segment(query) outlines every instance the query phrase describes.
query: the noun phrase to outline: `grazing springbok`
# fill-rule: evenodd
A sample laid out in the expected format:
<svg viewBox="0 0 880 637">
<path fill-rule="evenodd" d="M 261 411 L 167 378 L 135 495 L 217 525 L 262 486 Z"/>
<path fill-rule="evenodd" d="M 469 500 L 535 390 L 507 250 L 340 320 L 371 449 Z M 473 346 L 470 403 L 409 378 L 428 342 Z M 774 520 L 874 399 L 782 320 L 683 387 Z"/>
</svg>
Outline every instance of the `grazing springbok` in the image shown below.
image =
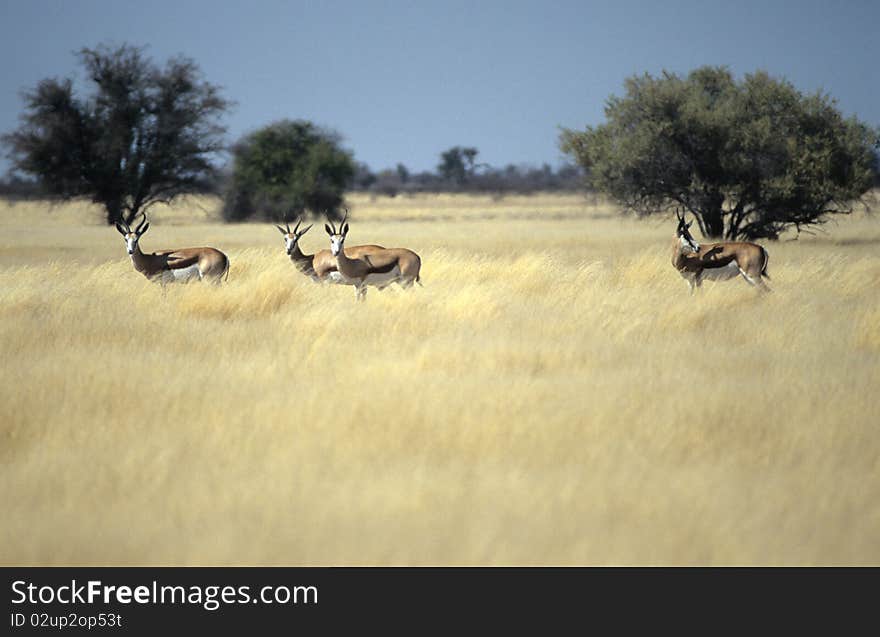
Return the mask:
<svg viewBox="0 0 880 637">
<path fill-rule="evenodd" d="M 356 299 L 364 300 L 368 285 L 382 289 L 396 282 L 405 288 L 410 288 L 417 281 L 421 286 L 420 275 L 421 259 L 415 252 L 404 248 L 385 249 L 355 258 L 348 257 L 344 248 L 344 242 L 349 229 L 345 215 L 338 231 L 333 223 L 325 224 L 325 229 L 330 237 L 330 250 L 336 261 L 338 271 L 345 282 L 356 287 Z"/>
<path fill-rule="evenodd" d="M 310 277 L 314 282 L 325 282 L 341 284 L 346 283 L 337 270 L 336 258 L 332 255 L 330 249 L 324 249 L 312 255 L 307 255 L 302 252 L 298 244 L 299 239 L 313 226 L 311 225 L 300 231 L 301 220 L 298 220 L 295 227 L 292 231 L 286 222 L 284 229 L 278 225 L 274 226 L 284 235 L 286 252 L 297 270 Z M 363 245 L 345 248 L 346 255 L 352 258 L 358 258 L 364 255 L 384 250 L 383 246 L 371 245 Z"/>
<path fill-rule="evenodd" d="M 225 273 L 228 280 L 229 260 L 224 253 L 212 247 L 189 248 L 174 250 L 165 250 L 149 254 L 142 253 L 138 242 L 150 225 L 144 213 L 143 219 L 133 232 L 125 221 L 116 222 L 116 229 L 122 234 L 134 268 L 148 279 L 163 284 L 173 282 L 185 282 L 197 279 L 208 279 L 218 284 Z"/>
<path fill-rule="evenodd" d="M 726 280 L 741 275 L 750 284 L 762 291 L 771 291 L 761 277 L 770 278 L 767 272 L 768 253 L 762 246 L 749 242 L 725 242 L 699 245 L 688 231 L 693 222 L 685 223 L 684 217 L 677 212 L 678 224 L 673 245 L 672 264 L 690 285 L 691 295 L 701 284 L 704 279 Z"/>
</svg>

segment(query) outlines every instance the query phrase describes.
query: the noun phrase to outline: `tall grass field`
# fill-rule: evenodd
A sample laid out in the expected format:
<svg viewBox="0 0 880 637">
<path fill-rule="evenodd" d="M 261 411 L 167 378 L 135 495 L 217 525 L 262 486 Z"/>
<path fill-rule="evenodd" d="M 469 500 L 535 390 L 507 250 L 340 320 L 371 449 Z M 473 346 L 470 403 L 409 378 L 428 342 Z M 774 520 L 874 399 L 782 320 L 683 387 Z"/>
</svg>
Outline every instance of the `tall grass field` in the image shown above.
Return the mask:
<svg viewBox="0 0 880 637">
<path fill-rule="evenodd" d="M 422 256 L 422 289 L 371 291 L 357 304 L 353 287 L 316 285 L 295 270 L 273 225 L 217 223 L 215 201 L 195 198 L 153 211 L 143 250 L 210 245 L 225 251 L 232 263 L 227 283 L 159 287 L 134 271 L 118 232 L 101 223 L 101 211 L 86 204 L 1 203 L 0 211 L 0 564 L 507 565 L 773 565 L 880 564 L 880 220 L 862 211 L 794 241 L 767 242 L 772 294 L 761 296 L 741 279 L 706 283 L 694 297 L 670 262 L 674 220 L 623 218 L 613 206 L 572 194 L 495 198 L 451 195 L 353 199 L 348 242 L 410 248 Z M 329 246 L 320 222 L 301 241 L 307 253 Z"/>
</svg>

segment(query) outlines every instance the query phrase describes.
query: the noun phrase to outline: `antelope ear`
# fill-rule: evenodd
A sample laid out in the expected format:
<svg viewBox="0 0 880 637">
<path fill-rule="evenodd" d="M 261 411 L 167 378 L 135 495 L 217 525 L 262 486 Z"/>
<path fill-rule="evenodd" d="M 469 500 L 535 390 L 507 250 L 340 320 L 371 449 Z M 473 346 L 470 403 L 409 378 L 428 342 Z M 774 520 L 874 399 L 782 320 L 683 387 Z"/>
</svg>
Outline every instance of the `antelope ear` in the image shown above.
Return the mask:
<svg viewBox="0 0 880 637">
<path fill-rule="evenodd" d="M 686 223 L 685 226 L 686 228 L 690 228 L 693 222 L 693 221 Z"/>
<path fill-rule="evenodd" d="M 328 235 L 333 236 L 334 233 L 331 230 L 328 224 L 325 224 L 325 231 L 326 231 Z"/>
<path fill-rule="evenodd" d="M 116 222 L 115 226 L 119 233 L 124 236 L 128 233 L 126 231 L 123 227 L 119 222 Z"/>
<path fill-rule="evenodd" d="M 284 235 L 286 235 L 287 234 L 284 228 L 276 224 L 275 227 Z"/>
<path fill-rule="evenodd" d="M 349 228 L 349 227 L 348 223 L 345 223 L 342 229 L 342 233 L 343 235 L 347 235 Z"/>
<path fill-rule="evenodd" d="M 314 224 L 310 224 L 310 225 L 298 233 L 298 237 L 300 237 L 304 235 L 312 226 Z"/>
<path fill-rule="evenodd" d="M 145 226 L 137 233 L 138 238 L 139 237 L 146 233 L 149 228 L 150 224 L 148 221 Z"/>
</svg>

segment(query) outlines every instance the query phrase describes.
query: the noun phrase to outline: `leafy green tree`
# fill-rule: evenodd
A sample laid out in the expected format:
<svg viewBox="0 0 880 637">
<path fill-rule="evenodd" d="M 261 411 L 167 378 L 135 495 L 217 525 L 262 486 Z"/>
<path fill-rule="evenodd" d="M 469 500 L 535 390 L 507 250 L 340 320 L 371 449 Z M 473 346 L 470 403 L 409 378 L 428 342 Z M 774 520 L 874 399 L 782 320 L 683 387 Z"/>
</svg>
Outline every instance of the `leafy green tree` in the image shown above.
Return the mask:
<svg viewBox="0 0 880 637">
<path fill-rule="evenodd" d="M 658 79 L 647 75 L 626 79 L 624 97 L 611 96 L 605 109 L 606 123 L 580 131 L 563 129 L 559 145 L 586 170 L 591 184 L 640 216 L 678 209 L 693 212 L 705 237 L 717 238 L 777 238 L 787 227 L 798 229 L 826 221 L 828 215 L 852 213 L 854 202 L 870 189 L 877 172 L 878 131 L 854 118 L 844 119 L 833 100 L 824 94 L 803 95 L 788 82 L 758 71 L 737 82 L 726 68 L 701 67 L 684 78 L 666 72 Z"/>
<path fill-rule="evenodd" d="M 355 177 L 356 167 L 350 152 L 341 149 L 339 135 L 331 131 L 324 130 L 306 120 L 281 120 L 244 137 L 233 148 L 234 163 L 230 186 L 226 194 L 223 216 L 228 220 L 241 220 L 255 215 L 272 220 L 287 220 L 310 211 L 314 214 L 325 214 L 335 218 L 343 201 L 343 193 Z"/>
<path fill-rule="evenodd" d="M 402 163 L 398 163 L 396 167 L 396 172 L 398 177 L 401 184 L 405 184 L 409 181 L 410 173 L 406 166 Z"/>
<path fill-rule="evenodd" d="M 196 63 L 184 57 L 171 58 L 162 70 L 145 57 L 142 48 L 124 45 L 114 48 L 81 49 L 78 54 L 93 92 L 83 98 L 75 96 L 73 79 L 44 79 L 33 89 L 24 93 L 25 107 L 20 128 L 2 137 L 15 170 L 37 177 L 40 187 L 50 194 L 66 199 L 85 197 L 104 206 L 108 224 L 123 220 L 130 224 L 138 214 L 157 202 L 169 202 L 177 195 L 208 190 L 217 174 L 211 160 L 223 149 L 225 128 L 219 123 L 229 104 L 220 94 L 220 88 L 203 81 Z"/>
<path fill-rule="evenodd" d="M 475 169 L 475 160 L 479 152 L 476 148 L 455 146 L 449 149 L 441 154 L 441 162 L 438 166 L 438 172 L 443 179 L 450 181 L 459 186 L 463 185 L 474 175 Z"/>
</svg>

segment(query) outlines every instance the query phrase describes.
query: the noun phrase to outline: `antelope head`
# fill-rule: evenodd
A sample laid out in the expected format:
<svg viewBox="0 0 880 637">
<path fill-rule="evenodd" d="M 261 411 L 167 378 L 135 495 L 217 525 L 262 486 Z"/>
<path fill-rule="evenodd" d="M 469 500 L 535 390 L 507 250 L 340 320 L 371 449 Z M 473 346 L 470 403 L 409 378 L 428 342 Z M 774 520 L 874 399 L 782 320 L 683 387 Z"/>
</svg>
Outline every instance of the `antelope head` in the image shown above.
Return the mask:
<svg viewBox="0 0 880 637">
<path fill-rule="evenodd" d="M 312 226 L 312 224 L 301 230 L 299 230 L 301 220 L 300 218 L 293 230 L 290 229 L 289 224 L 285 223 L 285 227 L 276 224 L 276 228 L 281 232 L 284 237 L 286 252 L 290 256 L 297 246 L 299 240 Z"/>
<path fill-rule="evenodd" d="M 698 243 L 694 239 L 689 230 L 690 226 L 692 225 L 693 221 L 686 223 L 684 218 L 677 210 L 676 212 L 678 223 L 676 235 L 683 249 L 697 253 L 700 247 Z"/>
<path fill-rule="evenodd" d="M 343 249 L 345 239 L 349 229 L 349 227 L 346 221 L 348 214 L 347 208 L 345 215 L 341 223 L 338 232 L 335 225 L 331 221 L 325 225 L 325 230 L 330 237 L 330 248 L 333 256 L 338 256 Z"/>
<path fill-rule="evenodd" d="M 137 249 L 139 239 L 148 229 L 150 224 L 147 220 L 146 214 L 142 212 L 143 219 L 133 232 L 128 223 L 123 220 L 117 221 L 115 225 L 118 231 L 123 237 L 126 244 L 127 251 L 129 255 L 133 255 Z"/>
</svg>

